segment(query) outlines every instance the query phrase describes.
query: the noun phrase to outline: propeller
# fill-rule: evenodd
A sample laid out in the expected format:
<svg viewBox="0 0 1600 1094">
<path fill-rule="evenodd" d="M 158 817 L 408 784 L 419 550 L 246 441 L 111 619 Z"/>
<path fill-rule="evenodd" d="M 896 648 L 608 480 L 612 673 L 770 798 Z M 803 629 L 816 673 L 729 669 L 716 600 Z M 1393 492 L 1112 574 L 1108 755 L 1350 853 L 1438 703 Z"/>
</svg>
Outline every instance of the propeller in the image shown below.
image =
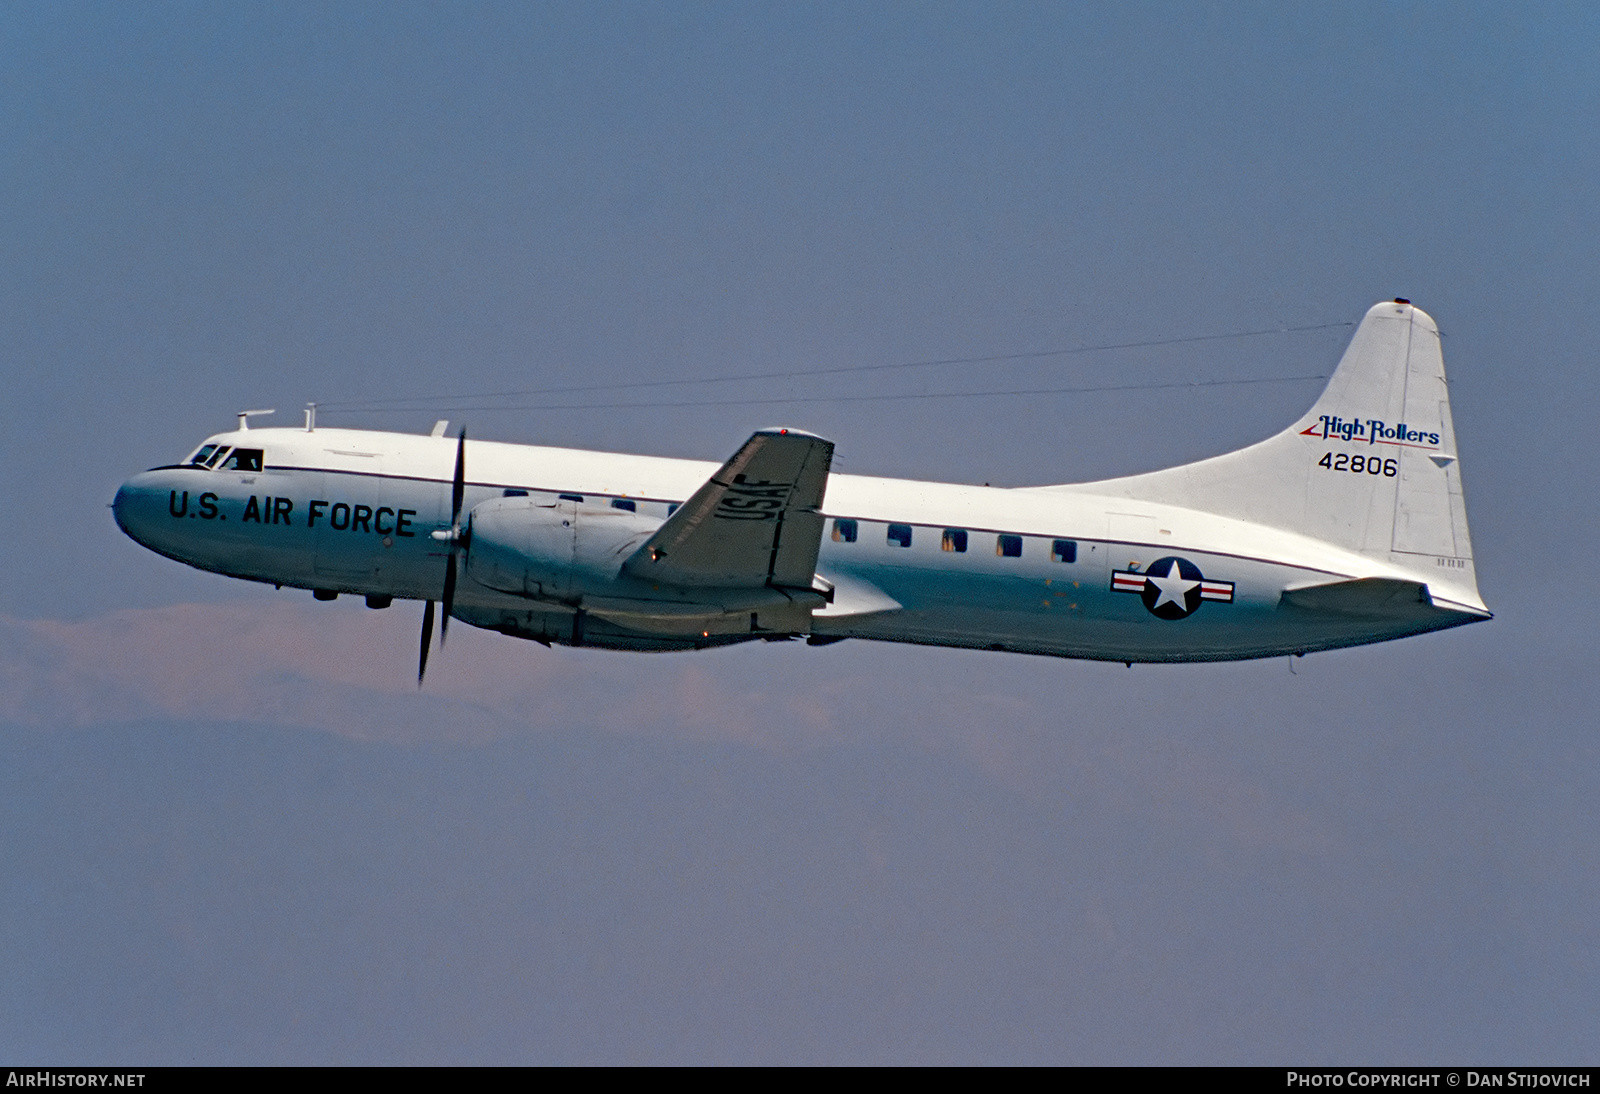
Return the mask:
<svg viewBox="0 0 1600 1094">
<path fill-rule="evenodd" d="M 461 527 L 460 520 L 465 491 L 465 428 L 459 432 L 452 488 L 451 527 L 447 530 L 436 530 L 430 534 L 436 540 L 449 543 L 449 552 L 442 598 L 442 617 L 440 625 L 440 647 L 444 645 L 452 612 L 458 574 L 459 555 L 466 538 Z M 420 688 L 425 675 L 435 616 L 435 602 L 429 599 L 425 604 L 419 658 L 418 684 Z"/>
<path fill-rule="evenodd" d="M 418 686 L 421 687 L 424 679 L 431 642 L 435 611 L 435 602 L 429 599 L 425 604 L 423 619 L 419 661 Z"/>
</svg>

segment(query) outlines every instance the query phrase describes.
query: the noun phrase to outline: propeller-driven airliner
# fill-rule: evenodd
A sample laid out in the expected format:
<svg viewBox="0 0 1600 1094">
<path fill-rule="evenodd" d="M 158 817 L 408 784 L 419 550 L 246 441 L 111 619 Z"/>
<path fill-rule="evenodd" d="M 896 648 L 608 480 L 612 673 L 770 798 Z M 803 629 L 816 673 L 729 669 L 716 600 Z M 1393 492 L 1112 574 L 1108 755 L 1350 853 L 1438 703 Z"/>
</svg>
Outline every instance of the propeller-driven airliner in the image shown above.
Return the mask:
<svg viewBox="0 0 1600 1094">
<path fill-rule="evenodd" d="M 313 591 L 319 601 L 358 594 L 374 609 L 404 598 L 423 602 L 418 682 L 425 674 L 437 613 L 441 645 L 451 619 L 540 643 L 639 651 L 693 650 L 761 639 L 825 644 L 855 638 L 1128 662 L 1220 661 L 1298 654 L 1407 637 L 1491 618 L 1477 588 L 1438 329 L 1429 315 L 1400 298 L 1370 308 L 1317 403 L 1285 431 L 1244 449 L 1166 470 L 1091 483 L 1000 488 L 832 474 L 833 443 L 797 428 L 758 429 L 725 464 L 471 440 L 440 422 L 429 435 L 328 428 L 253 428 L 245 411 L 234 430 L 210 436 L 184 461 L 134 475 L 112 503 L 118 526 L 148 549 L 208 572 Z"/>
</svg>

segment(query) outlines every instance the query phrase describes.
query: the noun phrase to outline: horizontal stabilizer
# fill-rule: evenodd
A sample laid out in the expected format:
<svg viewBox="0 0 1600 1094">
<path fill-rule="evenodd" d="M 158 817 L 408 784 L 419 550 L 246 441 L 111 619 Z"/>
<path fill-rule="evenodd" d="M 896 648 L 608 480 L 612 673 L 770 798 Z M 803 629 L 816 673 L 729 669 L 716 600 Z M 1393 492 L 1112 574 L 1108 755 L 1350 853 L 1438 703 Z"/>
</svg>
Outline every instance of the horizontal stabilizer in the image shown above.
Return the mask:
<svg viewBox="0 0 1600 1094">
<path fill-rule="evenodd" d="M 773 429 L 756 432 L 624 565 L 624 573 L 659 586 L 741 588 L 768 586 L 811 589 L 825 520 L 820 513 L 834 449 L 833 443 L 802 431 Z"/>
<path fill-rule="evenodd" d="M 1365 578 L 1287 590 L 1281 596 L 1280 606 L 1316 612 L 1386 619 L 1425 618 L 1437 613 L 1425 584 L 1388 578 Z"/>
</svg>

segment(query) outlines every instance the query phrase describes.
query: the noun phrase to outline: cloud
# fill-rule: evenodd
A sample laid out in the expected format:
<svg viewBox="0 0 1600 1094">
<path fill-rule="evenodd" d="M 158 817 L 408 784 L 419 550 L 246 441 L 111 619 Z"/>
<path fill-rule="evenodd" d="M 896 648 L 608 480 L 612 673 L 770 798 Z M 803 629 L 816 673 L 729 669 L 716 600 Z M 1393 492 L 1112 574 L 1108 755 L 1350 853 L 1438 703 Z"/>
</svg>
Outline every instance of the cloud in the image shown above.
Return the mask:
<svg viewBox="0 0 1600 1094">
<path fill-rule="evenodd" d="M 512 733 L 575 728 L 656 735 L 692 741 L 726 741 L 785 751 L 845 740 L 866 730 L 851 714 L 857 696 L 873 689 L 869 668 L 840 669 L 849 661 L 833 652 L 766 644 L 688 654 L 633 654 L 545 647 L 455 624 L 446 647 L 431 654 L 427 685 L 419 691 L 415 679 L 420 612 L 415 604 L 370 612 L 353 601 L 321 606 L 269 598 L 120 611 L 76 622 L 0 616 L 0 723 L 65 728 L 158 718 L 303 727 L 364 740 L 483 740 Z"/>
<path fill-rule="evenodd" d="M 400 608 L 378 613 L 341 605 L 315 607 L 271 601 L 236 601 L 118 612 L 80 622 L 0 618 L 0 719 L 12 724 L 69 727 L 152 718 L 279 724 L 324 730 L 360 739 L 479 739 L 510 732 L 600 721 L 622 729 L 633 726 L 690 728 L 696 735 L 738 735 L 739 708 L 710 674 L 651 666 L 652 658 L 636 658 L 621 672 L 613 655 L 549 650 L 456 625 L 445 650 L 434 650 L 426 690 L 415 687 L 419 613 Z M 597 695 L 610 696 L 603 713 L 592 706 Z"/>
<path fill-rule="evenodd" d="M 347 599 L 327 605 L 270 597 L 117 612 L 77 622 L 0 617 L 0 724 L 61 729 L 156 719 L 301 727 L 366 741 L 478 743 L 513 734 L 574 731 L 741 745 L 785 754 L 815 748 L 906 747 L 958 754 L 986 777 L 1045 809 L 1077 811 L 1092 806 L 1110 816 L 1161 814 L 1170 824 L 1215 826 L 1243 845 L 1310 851 L 1325 844 L 1310 802 L 1287 800 L 1283 788 L 1295 749 L 1281 738 L 1300 710 L 1331 710 L 1355 662 L 1296 677 L 1264 665 L 1125 668 L 1000 654 L 854 643 L 824 648 L 762 643 L 690 654 L 631 654 L 543 647 L 457 624 L 445 649 L 434 651 L 425 690 L 414 681 L 420 611 L 412 604 L 374 613 Z M 1383 704 L 1416 707 L 1406 717 L 1419 725 L 1440 719 L 1426 704 L 1390 696 Z"/>
</svg>

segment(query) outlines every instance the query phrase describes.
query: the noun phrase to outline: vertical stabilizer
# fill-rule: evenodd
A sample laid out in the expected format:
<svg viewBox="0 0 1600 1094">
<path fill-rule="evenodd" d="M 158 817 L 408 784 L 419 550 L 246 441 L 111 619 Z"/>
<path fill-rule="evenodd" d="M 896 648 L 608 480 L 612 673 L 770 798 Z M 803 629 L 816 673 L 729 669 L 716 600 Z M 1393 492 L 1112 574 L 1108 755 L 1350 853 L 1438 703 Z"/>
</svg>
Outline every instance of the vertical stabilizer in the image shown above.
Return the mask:
<svg viewBox="0 0 1600 1094">
<path fill-rule="evenodd" d="M 1402 299 L 1375 305 L 1366 315 L 1319 400 L 1295 425 L 1271 438 L 1244 449 L 1177 468 L 1077 487 L 1092 492 L 1201 510 L 1303 534 L 1425 574 L 1430 589 L 1456 602 L 1479 606 L 1458 459 L 1438 329 L 1431 317 Z"/>
</svg>

